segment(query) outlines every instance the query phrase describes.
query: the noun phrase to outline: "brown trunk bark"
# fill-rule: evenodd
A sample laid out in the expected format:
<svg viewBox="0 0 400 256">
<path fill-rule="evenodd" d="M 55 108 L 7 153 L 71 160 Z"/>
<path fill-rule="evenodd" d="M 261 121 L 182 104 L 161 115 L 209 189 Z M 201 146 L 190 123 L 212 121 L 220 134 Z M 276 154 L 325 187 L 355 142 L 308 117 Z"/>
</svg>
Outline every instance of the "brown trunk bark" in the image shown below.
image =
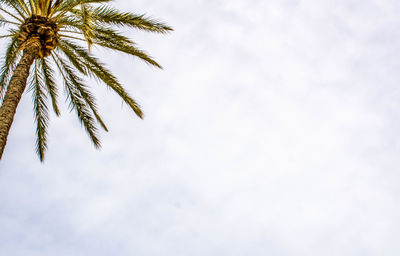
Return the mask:
<svg viewBox="0 0 400 256">
<path fill-rule="evenodd" d="M 7 139 L 14 117 L 16 110 L 21 98 L 24 91 L 26 87 L 27 79 L 29 75 L 30 68 L 37 55 L 40 48 L 40 43 L 38 39 L 31 38 L 27 43 L 23 52 L 23 55 L 17 66 L 11 79 L 6 93 L 2 104 L 0 108 L 0 161 L 2 156 L 4 149 L 6 145 Z"/>
</svg>

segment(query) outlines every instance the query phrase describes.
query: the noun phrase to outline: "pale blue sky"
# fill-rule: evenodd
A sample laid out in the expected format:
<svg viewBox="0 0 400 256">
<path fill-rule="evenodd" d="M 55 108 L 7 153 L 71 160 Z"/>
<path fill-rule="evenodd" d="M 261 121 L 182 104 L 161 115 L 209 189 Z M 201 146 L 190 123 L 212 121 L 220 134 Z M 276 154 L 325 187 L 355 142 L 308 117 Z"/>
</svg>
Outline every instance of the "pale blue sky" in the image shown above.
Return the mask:
<svg viewBox="0 0 400 256">
<path fill-rule="evenodd" d="M 146 116 L 141 121 L 110 91 L 95 82 L 91 83 L 110 133 L 101 133 L 103 150 L 95 150 L 75 117 L 64 104 L 61 118 L 52 117 L 49 129 L 49 148 L 44 165 L 40 163 L 34 151 L 34 130 L 31 97 L 28 92 L 20 104 L 0 167 L 0 255 L 17 256 L 83 255 L 190 256 L 216 255 L 245 256 L 317 255 L 336 256 L 399 255 L 400 217 L 398 181 L 400 177 L 400 2 L 392 0 L 286 0 L 260 1 L 231 0 L 137 1 L 119 0 L 114 4 L 121 9 L 148 14 L 166 21 L 176 29 L 166 36 L 129 31 L 129 35 L 164 66 L 164 71 L 156 70 L 135 59 L 101 50 L 95 50 L 142 105 Z"/>
</svg>

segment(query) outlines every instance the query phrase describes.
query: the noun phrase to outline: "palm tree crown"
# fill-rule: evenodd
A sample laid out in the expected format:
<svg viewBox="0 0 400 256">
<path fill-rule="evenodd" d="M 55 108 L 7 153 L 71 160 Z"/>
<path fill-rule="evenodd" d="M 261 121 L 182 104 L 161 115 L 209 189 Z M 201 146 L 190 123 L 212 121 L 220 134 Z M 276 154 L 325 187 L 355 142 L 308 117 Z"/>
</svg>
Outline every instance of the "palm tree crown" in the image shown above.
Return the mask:
<svg viewBox="0 0 400 256">
<path fill-rule="evenodd" d="M 58 89 L 55 82 L 55 73 L 56 69 L 61 74 L 70 107 L 75 110 L 80 121 L 84 127 L 95 147 L 100 147 L 97 124 L 107 131 L 107 128 L 97 111 L 95 100 L 88 87 L 78 74 L 96 78 L 117 93 L 130 108 L 141 118 L 143 114 L 138 104 L 129 95 L 116 78 L 90 51 L 91 45 L 96 45 L 138 57 L 150 65 L 161 68 L 155 60 L 138 48 L 132 40 L 124 36 L 115 28 L 124 26 L 157 33 L 165 33 L 172 30 L 169 26 L 145 16 L 120 11 L 107 4 L 110 0 L 0 0 L 0 33 L 0 38 L 9 40 L 6 48 L 4 61 L 0 68 L 0 101 L 2 105 L 0 109 L 0 160 L 18 103 L 27 84 L 33 95 L 34 111 L 36 126 L 36 150 L 41 161 L 43 161 L 47 145 L 46 141 L 49 116 L 48 100 L 56 114 L 60 114 L 57 102 Z M 86 47 L 78 42 L 85 42 Z"/>
</svg>

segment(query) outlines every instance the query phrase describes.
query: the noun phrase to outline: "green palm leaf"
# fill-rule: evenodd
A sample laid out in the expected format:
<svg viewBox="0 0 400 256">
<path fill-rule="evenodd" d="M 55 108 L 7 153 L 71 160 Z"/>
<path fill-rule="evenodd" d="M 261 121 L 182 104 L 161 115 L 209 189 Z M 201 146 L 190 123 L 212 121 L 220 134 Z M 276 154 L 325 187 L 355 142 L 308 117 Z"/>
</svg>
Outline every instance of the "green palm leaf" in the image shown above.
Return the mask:
<svg viewBox="0 0 400 256">
<path fill-rule="evenodd" d="M 127 93 L 123 87 L 118 81 L 115 76 L 110 73 L 98 59 L 93 56 L 91 56 L 89 52 L 83 48 L 71 42 L 64 40 L 62 40 L 59 46 L 71 52 L 75 52 L 74 56 L 82 62 L 88 70 L 89 74 L 105 83 L 107 85 L 122 98 L 125 103 L 141 118 L 143 118 L 143 113 L 140 107 L 132 97 Z"/>
<path fill-rule="evenodd" d="M 59 116 L 60 112 L 57 103 L 57 96 L 58 94 L 57 89 L 54 78 L 54 71 L 51 66 L 50 62 L 45 58 L 43 58 L 39 61 L 41 61 L 42 72 L 49 97 L 50 96 L 52 103 L 53 109 L 57 116 Z"/>
<path fill-rule="evenodd" d="M 18 52 L 17 35 L 14 35 L 11 39 L 6 49 L 4 62 L 0 70 L 0 101 L 2 101 L 5 92 L 12 72 L 14 70 L 18 57 Z"/>
<path fill-rule="evenodd" d="M 30 87 L 33 92 L 34 111 L 34 115 L 36 123 L 36 136 L 37 134 L 36 143 L 36 150 L 39 157 L 42 162 L 44 159 L 45 152 L 47 148 L 47 130 L 49 118 L 47 105 L 46 104 L 47 97 L 44 91 L 43 79 L 40 70 L 38 60 L 34 64 L 34 71 L 33 75 L 31 79 L 31 83 Z"/>
<path fill-rule="evenodd" d="M 93 15 L 95 15 L 95 20 L 100 23 L 132 27 L 135 28 L 152 32 L 163 33 L 167 32 L 172 31 L 172 28 L 161 22 L 147 17 L 144 15 L 139 15 L 127 12 L 121 12 L 109 6 L 102 6 L 98 7 L 93 10 Z"/>
<path fill-rule="evenodd" d="M 70 66 L 62 59 L 54 54 L 53 56 L 54 60 L 58 67 L 60 72 L 64 78 L 64 82 L 71 109 L 75 109 L 79 120 L 84 127 L 95 147 L 98 148 L 100 147 L 100 141 L 98 137 L 98 131 L 95 119 L 92 115 L 90 108 L 87 104 L 86 100 L 80 91 L 77 85 L 80 81 L 73 74 L 74 72 Z"/>
</svg>

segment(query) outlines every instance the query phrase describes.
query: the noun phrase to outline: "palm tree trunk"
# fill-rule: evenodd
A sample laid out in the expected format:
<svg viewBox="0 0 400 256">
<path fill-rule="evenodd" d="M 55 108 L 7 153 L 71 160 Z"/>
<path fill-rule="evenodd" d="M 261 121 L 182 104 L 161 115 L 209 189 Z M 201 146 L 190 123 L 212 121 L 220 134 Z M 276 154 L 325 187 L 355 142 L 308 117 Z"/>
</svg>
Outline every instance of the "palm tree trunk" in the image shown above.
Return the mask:
<svg viewBox="0 0 400 256">
<path fill-rule="evenodd" d="M 0 161 L 2 156 L 4 149 L 6 145 L 7 139 L 14 117 L 16 110 L 26 86 L 28 76 L 29 76 L 30 67 L 38 54 L 40 48 L 40 44 L 39 40 L 35 38 L 31 38 L 29 43 L 27 42 L 23 52 L 23 55 L 14 71 L 13 75 L 11 79 L 1 106 L 0 109 Z"/>
</svg>

